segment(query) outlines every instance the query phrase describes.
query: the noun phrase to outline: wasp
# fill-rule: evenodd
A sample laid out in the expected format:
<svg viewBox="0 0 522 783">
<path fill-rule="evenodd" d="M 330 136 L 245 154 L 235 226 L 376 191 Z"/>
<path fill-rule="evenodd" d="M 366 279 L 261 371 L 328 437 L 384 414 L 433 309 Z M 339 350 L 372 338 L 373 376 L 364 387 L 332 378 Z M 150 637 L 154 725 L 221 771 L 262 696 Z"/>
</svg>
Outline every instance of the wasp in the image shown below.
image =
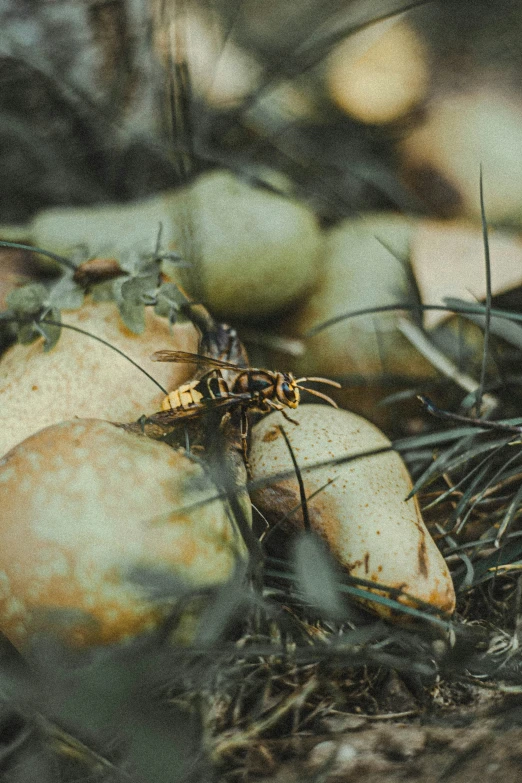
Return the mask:
<svg viewBox="0 0 522 783">
<path fill-rule="evenodd" d="M 198 354 L 172 350 L 163 350 L 155 353 L 151 358 L 155 361 L 178 362 L 209 366 L 213 368 L 199 378 L 181 386 L 166 397 L 162 404 L 162 411 L 171 413 L 174 419 L 196 417 L 206 410 L 214 408 L 228 409 L 237 406 L 244 411 L 251 410 L 264 414 L 274 410 L 280 410 L 286 418 L 292 421 L 285 409 L 296 409 L 300 401 L 300 391 L 303 390 L 326 401 L 334 407 L 338 407 L 334 400 L 322 392 L 301 385 L 307 381 L 323 383 L 338 388 L 340 384 L 325 378 L 311 377 L 296 378 L 290 373 L 277 372 L 249 367 L 242 368 L 233 363 Z M 223 373 L 227 374 L 227 381 Z"/>
</svg>

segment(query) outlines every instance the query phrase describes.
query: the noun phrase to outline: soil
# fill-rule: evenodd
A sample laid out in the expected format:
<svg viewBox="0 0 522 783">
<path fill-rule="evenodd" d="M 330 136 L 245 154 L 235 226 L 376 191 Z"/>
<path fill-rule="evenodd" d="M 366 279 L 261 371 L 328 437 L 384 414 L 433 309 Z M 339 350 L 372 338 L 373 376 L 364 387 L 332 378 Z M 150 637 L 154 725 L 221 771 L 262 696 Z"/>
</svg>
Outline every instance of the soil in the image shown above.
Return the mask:
<svg viewBox="0 0 522 783">
<path fill-rule="evenodd" d="M 329 734 L 301 737 L 295 742 L 273 740 L 262 747 L 252 747 L 245 762 L 250 771 L 245 779 L 268 783 L 304 783 L 308 781 L 374 783 L 402 781 L 429 783 L 448 781 L 455 783 L 471 783 L 481 779 L 493 783 L 516 780 L 522 772 L 522 696 L 497 698 L 488 693 L 485 700 L 492 702 L 486 707 L 482 704 L 471 709 L 442 712 L 435 717 L 387 720 L 385 716 L 351 717 L 351 725 L 335 735 Z M 278 756 L 287 758 L 279 764 L 274 759 Z M 267 777 L 266 772 L 271 764 L 274 770 Z"/>
</svg>

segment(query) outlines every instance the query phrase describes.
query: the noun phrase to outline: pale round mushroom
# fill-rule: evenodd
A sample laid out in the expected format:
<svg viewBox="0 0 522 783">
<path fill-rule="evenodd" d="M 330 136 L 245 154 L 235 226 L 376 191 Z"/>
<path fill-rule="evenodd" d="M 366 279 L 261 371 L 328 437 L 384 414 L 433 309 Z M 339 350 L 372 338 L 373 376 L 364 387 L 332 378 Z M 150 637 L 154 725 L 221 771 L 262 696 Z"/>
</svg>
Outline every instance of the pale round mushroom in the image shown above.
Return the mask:
<svg viewBox="0 0 522 783">
<path fill-rule="evenodd" d="M 176 191 L 169 190 L 126 204 L 104 204 L 93 206 L 71 207 L 52 207 L 39 212 L 26 227 L 0 227 L 1 238 L 28 240 L 37 247 L 67 256 L 77 248 L 84 248 L 90 256 L 113 257 L 119 258 L 123 252 L 150 253 L 155 251 L 160 224 L 165 245 L 172 239 L 171 220 L 171 203 Z M 40 257 L 45 265 L 50 263 L 44 258 Z"/>
<path fill-rule="evenodd" d="M 92 419 L 61 423 L 41 431 L 21 443 L 0 460 L 0 537 L 0 629 L 16 646 L 23 646 L 36 631 L 59 632 L 71 643 L 82 645 L 121 641 L 154 627 L 173 602 L 153 598 L 131 578 L 139 573 L 158 577 L 160 584 L 182 584 L 187 589 L 222 583 L 230 577 L 238 560 L 246 555 L 244 546 L 221 501 L 214 500 L 189 511 L 175 510 L 214 496 L 217 490 L 200 465 L 180 451 L 145 437 L 129 433 L 109 423 Z M 250 507 L 243 498 L 244 511 L 249 514 Z"/>
<path fill-rule="evenodd" d="M 321 277 L 313 293 L 288 320 L 287 327 L 293 336 L 302 337 L 318 325 L 353 311 L 418 302 L 418 298 L 412 286 L 408 265 L 409 246 L 417 222 L 399 215 L 370 214 L 361 219 L 347 219 L 328 232 L 326 237 Z M 401 311 L 373 313 L 339 321 L 306 340 L 306 352 L 296 363 L 296 371 L 303 375 L 323 375 L 330 376 L 356 374 L 368 377 L 389 374 L 412 376 L 433 374 L 432 368 L 417 352 L 399 330 L 398 323 Z"/>
<path fill-rule="evenodd" d="M 423 100 L 428 86 L 428 66 L 425 48 L 417 33 L 408 23 L 391 20 L 385 20 L 343 40 L 331 53 L 327 67 L 327 86 L 333 100 L 346 113 L 365 123 L 382 124 L 398 120 Z"/>
<path fill-rule="evenodd" d="M 330 459 L 389 446 L 389 439 L 370 422 L 348 411 L 332 409 L 323 405 L 302 405 L 291 415 L 300 425 L 290 423 L 278 412 L 265 417 L 253 428 L 251 449 L 249 458 L 254 481 L 285 471 L 293 472 L 292 461 L 280 427 L 284 427 L 302 474 L 307 497 L 311 528 L 324 539 L 344 570 L 350 575 L 398 589 L 444 612 L 452 612 L 455 606 L 455 594 L 449 571 L 441 554 L 423 522 L 417 499 L 405 500 L 412 487 L 410 476 L 400 456 L 392 451 L 335 466 L 331 465 L 307 472 L 305 467 Z M 275 524 L 288 513 L 283 529 L 290 533 L 304 529 L 297 479 L 293 476 L 252 492 L 252 502 L 271 523 Z M 371 604 L 373 610 L 387 617 L 391 610 L 379 604 Z M 401 595 L 400 602 L 416 606 L 415 602 Z"/>
<path fill-rule="evenodd" d="M 202 176 L 190 187 L 178 193 L 173 205 L 174 234 L 178 238 L 182 253 L 194 266 L 182 272 L 182 279 L 191 294 L 203 300 L 215 315 L 230 318 L 234 317 L 250 319 L 275 312 L 304 294 L 314 284 L 319 268 L 319 256 L 322 246 L 322 238 L 315 216 L 305 205 L 262 188 L 252 186 L 227 171 L 216 171 Z"/>
<path fill-rule="evenodd" d="M 0 358 L 0 456 L 33 433 L 45 427 L 73 417 L 94 417 L 127 422 L 158 411 L 165 395 L 157 385 L 126 359 L 108 347 L 89 337 L 64 328 L 56 346 L 46 354 L 43 349 L 43 338 L 29 345 L 15 344 Z M 100 337 L 122 351 L 148 372 L 169 392 L 187 380 L 191 368 L 181 364 L 152 362 L 150 358 L 155 351 L 168 348 L 193 352 L 197 351 L 199 335 L 192 323 L 177 324 L 170 330 L 167 320 L 156 315 L 147 307 L 145 332 L 140 335 L 133 334 L 123 323 L 114 302 L 95 303 L 87 301 L 80 309 L 63 313 L 63 321 Z"/>
<path fill-rule="evenodd" d="M 522 109 L 518 95 L 512 95 L 493 84 L 469 92 L 451 93 L 434 98 L 428 108 L 425 121 L 404 138 L 399 147 L 405 179 L 438 214 L 467 216 L 480 224 L 480 173 L 482 169 L 486 217 L 489 223 L 522 225 Z"/>
</svg>

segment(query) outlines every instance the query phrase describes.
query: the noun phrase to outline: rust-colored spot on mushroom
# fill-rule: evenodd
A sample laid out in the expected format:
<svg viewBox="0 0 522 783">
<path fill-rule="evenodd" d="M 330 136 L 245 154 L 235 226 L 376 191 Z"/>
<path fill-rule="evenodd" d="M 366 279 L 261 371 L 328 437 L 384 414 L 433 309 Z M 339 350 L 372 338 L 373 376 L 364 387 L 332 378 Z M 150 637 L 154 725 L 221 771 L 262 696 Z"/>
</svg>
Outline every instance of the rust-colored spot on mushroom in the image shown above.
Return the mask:
<svg viewBox="0 0 522 783">
<path fill-rule="evenodd" d="M 32 391 L 37 391 L 39 387 L 37 386 L 39 385 L 34 384 L 32 387 Z"/>
<path fill-rule="evenodd" d="M 364 569 L 366 574 L 368 574 L 369 570 L 369 563 L 370 555 L 368 551 L 364 556 Z"/>
<path fill-rule="evenodd" d="M 271 442 L 277 439 L 279 432 L 278 428 L 274 427 L 274 428 L 268 430 L 264 435 L 262 439 L 263 442 Z"/>
<path fill-rule="evenodd" d="M 362 565 L 362 561 L 361 560 L 357 560 L 351 563 L 347 563 L 345 567 L 349 574 L 354 570 L 359 569 L 360 569 Z"/>
<path fill-rule="evenodd" d="M 450 614 L 454 611 L 456 602 L 455 598 L 455 594 L 449 582 L 442 590 L 438 582 L 435 587 L 431 592 L 430 595 L 425 598 L 426 602 L 432 605 L 441 611 Z"/>
<path fill-rule="evenodd" d="M 418 557 L 418 561 L 419 571 L 421 575 L 426 579 L 428 575 L 428 565 L 427 550 L 425 537 L 424 533 L 420 538 L 417 551 Z"/>
</svg>

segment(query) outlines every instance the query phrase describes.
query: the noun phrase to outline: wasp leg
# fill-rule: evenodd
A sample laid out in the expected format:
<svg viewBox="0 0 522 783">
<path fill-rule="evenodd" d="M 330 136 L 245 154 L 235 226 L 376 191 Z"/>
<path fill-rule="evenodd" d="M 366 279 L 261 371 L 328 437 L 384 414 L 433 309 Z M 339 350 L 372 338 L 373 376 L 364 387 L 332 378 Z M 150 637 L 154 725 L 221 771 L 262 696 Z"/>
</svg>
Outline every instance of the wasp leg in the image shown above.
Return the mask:
<svg viewBox="0 0 522 783">
<path fill-rule="evenodd" d="M 241 418 L 240 429 L 243 457 L 248 476 L 251 477 L 251 471 L 249 462 L 248 457 L 248 420 L 247 409 L 243 408 L 241 411 Z"/>
<path fill-rule="evenodd" d="M 270 407 L 281 412 L 285 419 L 296 425 L 301 423 L 291 418 L 286 411 L 285 407 L 281 404 L 275 403 L 271 400 L 267 399 L 266 401 Z"/>
</svg>

